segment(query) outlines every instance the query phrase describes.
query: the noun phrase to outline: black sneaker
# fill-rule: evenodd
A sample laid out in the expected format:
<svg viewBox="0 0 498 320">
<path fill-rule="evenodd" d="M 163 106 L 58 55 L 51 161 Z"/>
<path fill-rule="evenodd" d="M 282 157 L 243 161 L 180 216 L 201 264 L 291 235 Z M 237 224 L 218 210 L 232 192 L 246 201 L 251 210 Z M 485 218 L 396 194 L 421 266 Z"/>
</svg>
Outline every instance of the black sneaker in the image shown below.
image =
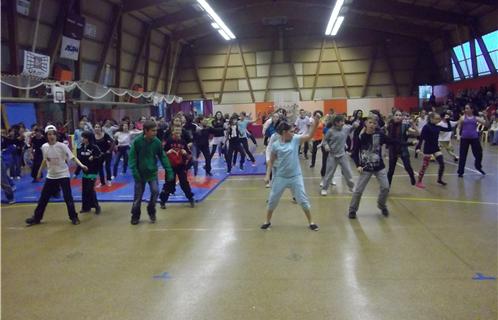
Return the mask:
<svg viewBox="0 0 498 320">
<path fill-rule="evenodd" d="M 381 208 L 381 212 L 384 217 L 388 217 L 389 216 L 389 212 L 387 208 L 383 208 L 382 210 Z"/>
<path fill-rule="evenodd" d="M 31 218 L 27 218 L 25 221 L 28 226 L 36 225 L 41 223 L 40 220 L 37 220 L 33 217 L 29 217 Z"/>
<path fill-rule="evenodd" d="M 101 213 L 101 207 L 99 206 L 98 205 L 95 209 L 95 214 L 97 214 L 97 215 Z"/>
<path fill-rule="evenodd" d="M 156 221 L 156 213 L 149 213 L 149 216 L 151 223 L 155 223 Z"/>
<path fill-rule="evenodd" d="M 71 223 L 74 225 L 79 225 L 80 223 L 80 221 L 78 217 L 74 217 L 76 218 L 71 219 Z"/>
<path fill-rule="evenodd" d="M 463 178 L 463 174 L 458 174 L 459 179 L 460 178 Z"/>
<path fill-rule="evenodd" d="M 192 198 L 190 200 L 189 198 L 190 207 L 193 208 L 195 207 L 195 200 L 196 199 Z"/>
<path fill-rule="evenodd" d="M 133 225 L 137 225 L 139 222 L 139 218 L 133 217 L 131 219 L 131 224 Z"/>
<path fill-rule="evenodd" d="M 348 216 L 350 220 L 351 219 L 356 219 L 356 215 L 357 216 L 355 211 L 350 211 Z"/>
<path fill-rule="evenodd" d="M 164 202 L 161 202 L 160 205 L 161 210 L 162 209 L 166 209 L 166 206 Z"/>
<path fill-rule="evenodd" d="M 437 181 L 437 183 L 442 185 L 445 186 L 447 185 L 447 183 L 440 179 L 440 180 Z"/>
<path fill-rule="evenodd" d="M 262 224 L 260 228 L 264 230 L 266 230 L 271 227 L 271 222 L 267 222 L 269 223 L 264 223 L 263 226 Z"/>
<path fill-rule="evenodd" d="M 315 224 L 310 224 L 309 226 L 310 230 L 314 231 L 318 231 L 319 230 L 319 226 Z"/>
<path fill-rule="evenodd" d="M 486 173 L 481 169 L 477 169 L 477 171 L 479 171 L 482 175 L 486 175 Z"/>
</svg>

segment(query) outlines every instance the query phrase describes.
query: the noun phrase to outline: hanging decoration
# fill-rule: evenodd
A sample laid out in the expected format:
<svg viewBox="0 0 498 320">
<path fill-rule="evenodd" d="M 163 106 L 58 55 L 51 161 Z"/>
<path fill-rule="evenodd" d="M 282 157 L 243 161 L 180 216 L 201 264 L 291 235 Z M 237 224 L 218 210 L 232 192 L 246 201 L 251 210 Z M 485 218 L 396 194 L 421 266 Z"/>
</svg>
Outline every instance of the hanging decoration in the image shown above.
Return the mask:
<svg viewBox="0 0 498 320">
<path fill-rule="evenodd" d="M 183 98 L 172 95 L 166 95 L 156 92 L 140 92 L 128 89 L 106 87 L 92 81 L 83 80 L 77 81 L 57 81 L 26 76 L 24 75 L 2 75 L 0 80 L 1 84 L 21 90 L 31 90 L 43 87 L 50 87 L 57 86 L 63 88 L 66 92 L 70 92 L 78 88 L 83 94 L 92 99 L 99 100 L 110 94 L 121 97 L 125 96 L 130 97 L 135 99 L 144 98 L 152 101 L 154 105 L 158 105 L 164 100 L 168 105 L 174 102 L 179 103 L 183 101 Z"/>
<path fill-rule="evenodd" d="M 50 64 L 50 57 L 45 55 L 39 54 L 30 51 L 24 50 L 24 60 L 23 75 L 30 76 L 42 78 L 46 78 L 49 76 Z"/>
</svg>

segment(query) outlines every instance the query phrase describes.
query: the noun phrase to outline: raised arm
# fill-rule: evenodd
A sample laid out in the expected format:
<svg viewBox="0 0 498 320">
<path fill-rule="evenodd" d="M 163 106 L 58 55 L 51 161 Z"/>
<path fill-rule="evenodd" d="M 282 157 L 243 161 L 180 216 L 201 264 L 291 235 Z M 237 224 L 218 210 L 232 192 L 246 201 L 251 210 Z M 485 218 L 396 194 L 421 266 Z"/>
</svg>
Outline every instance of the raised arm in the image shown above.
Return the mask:
<svg viewBox="0 0 498 320">
<path fill-rule="evenodd" d="M 314 120 L 308 133 L 302 136 L 300 140 L 300 143 L 306 142 L 312 139 L 318 125 L 318 123 L 320 119 L 318 116 L 313 117 L 313 121 Z"/>
</svg>

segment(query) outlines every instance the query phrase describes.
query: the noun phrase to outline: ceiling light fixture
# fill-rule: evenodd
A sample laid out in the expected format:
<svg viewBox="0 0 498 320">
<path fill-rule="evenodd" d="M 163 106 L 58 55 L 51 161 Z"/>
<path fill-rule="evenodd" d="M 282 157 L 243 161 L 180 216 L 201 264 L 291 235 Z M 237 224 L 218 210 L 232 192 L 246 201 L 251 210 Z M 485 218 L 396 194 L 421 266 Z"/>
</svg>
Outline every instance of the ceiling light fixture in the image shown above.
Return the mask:
<svg viewBox="0 0 498 320">
<path fill-rule="evenodd" d="M 335 24 L 332 30 L 331 35 L 332 36 L 336 36 L 344 20 L 344 16 L 339 16 L 337 19 Z"/>
<path fill-rule="evenodd" d="M 215 29 L 219 32 L 221 34 L 226 41 L 236 39 L 235 35 L 232 32 L 221 19 L 212 8 L 205 0 L 197 0 L 197 1 L 201 7 L 205 10 L 213 21 L 215 22 L 210 25 Z M 221 32 L 220 31 L 223 31 L 223 33 Z"/>
<path fill-rule="evenodd" d="M 336 35 L 344 19 L 344 17 L 341 18 L 343 19 L 338 19 L 339 15 L 341 9 L 344 4 L 344 0 L 336 0 L 336 2 L 331 14 L 328 24 L 325 31 L 325 35 Z M 337 29 L 335 33 L 336 34 L 332 34 L 334 29 Z M 340 22 L 338 21 L 341 20 Z"/>
</svg>

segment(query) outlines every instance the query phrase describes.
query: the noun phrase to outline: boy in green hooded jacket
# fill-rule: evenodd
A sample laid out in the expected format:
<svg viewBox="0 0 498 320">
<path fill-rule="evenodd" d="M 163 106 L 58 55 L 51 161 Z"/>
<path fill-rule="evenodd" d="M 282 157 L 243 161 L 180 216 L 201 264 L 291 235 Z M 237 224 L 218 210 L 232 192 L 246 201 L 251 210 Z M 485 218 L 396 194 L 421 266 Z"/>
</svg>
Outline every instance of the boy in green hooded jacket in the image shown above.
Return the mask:
<svg viewBox="0 0 498 320">
<path fill-rule="evenodd" d="M 160 140 L 156 137 L 157 133 L 157 126 L 155 122 L 148 120 L 143 124 L 143 134 L 139 136 L 132 142 L 129 154 L 129 166 L 132 172 L 135 181 L 133 206 L 131 212 L 131 224 L 136 226 L 139 222 L 141 213 L 141 203 L 146 184 L 148 183 L 150 188 L 151 197 L 148 204 L 147 209 L 151 222 L 155 224 L 156 218 L 156 204 L 159 192 L 158 187 L 158 180 L 157 173 L 158 171 L 157 160 L 160 161 L 166 173 L 166 180 L 170 181 L 174 179 L 173 171 L 169 161 L 165 155 Z"/>
</svg>

